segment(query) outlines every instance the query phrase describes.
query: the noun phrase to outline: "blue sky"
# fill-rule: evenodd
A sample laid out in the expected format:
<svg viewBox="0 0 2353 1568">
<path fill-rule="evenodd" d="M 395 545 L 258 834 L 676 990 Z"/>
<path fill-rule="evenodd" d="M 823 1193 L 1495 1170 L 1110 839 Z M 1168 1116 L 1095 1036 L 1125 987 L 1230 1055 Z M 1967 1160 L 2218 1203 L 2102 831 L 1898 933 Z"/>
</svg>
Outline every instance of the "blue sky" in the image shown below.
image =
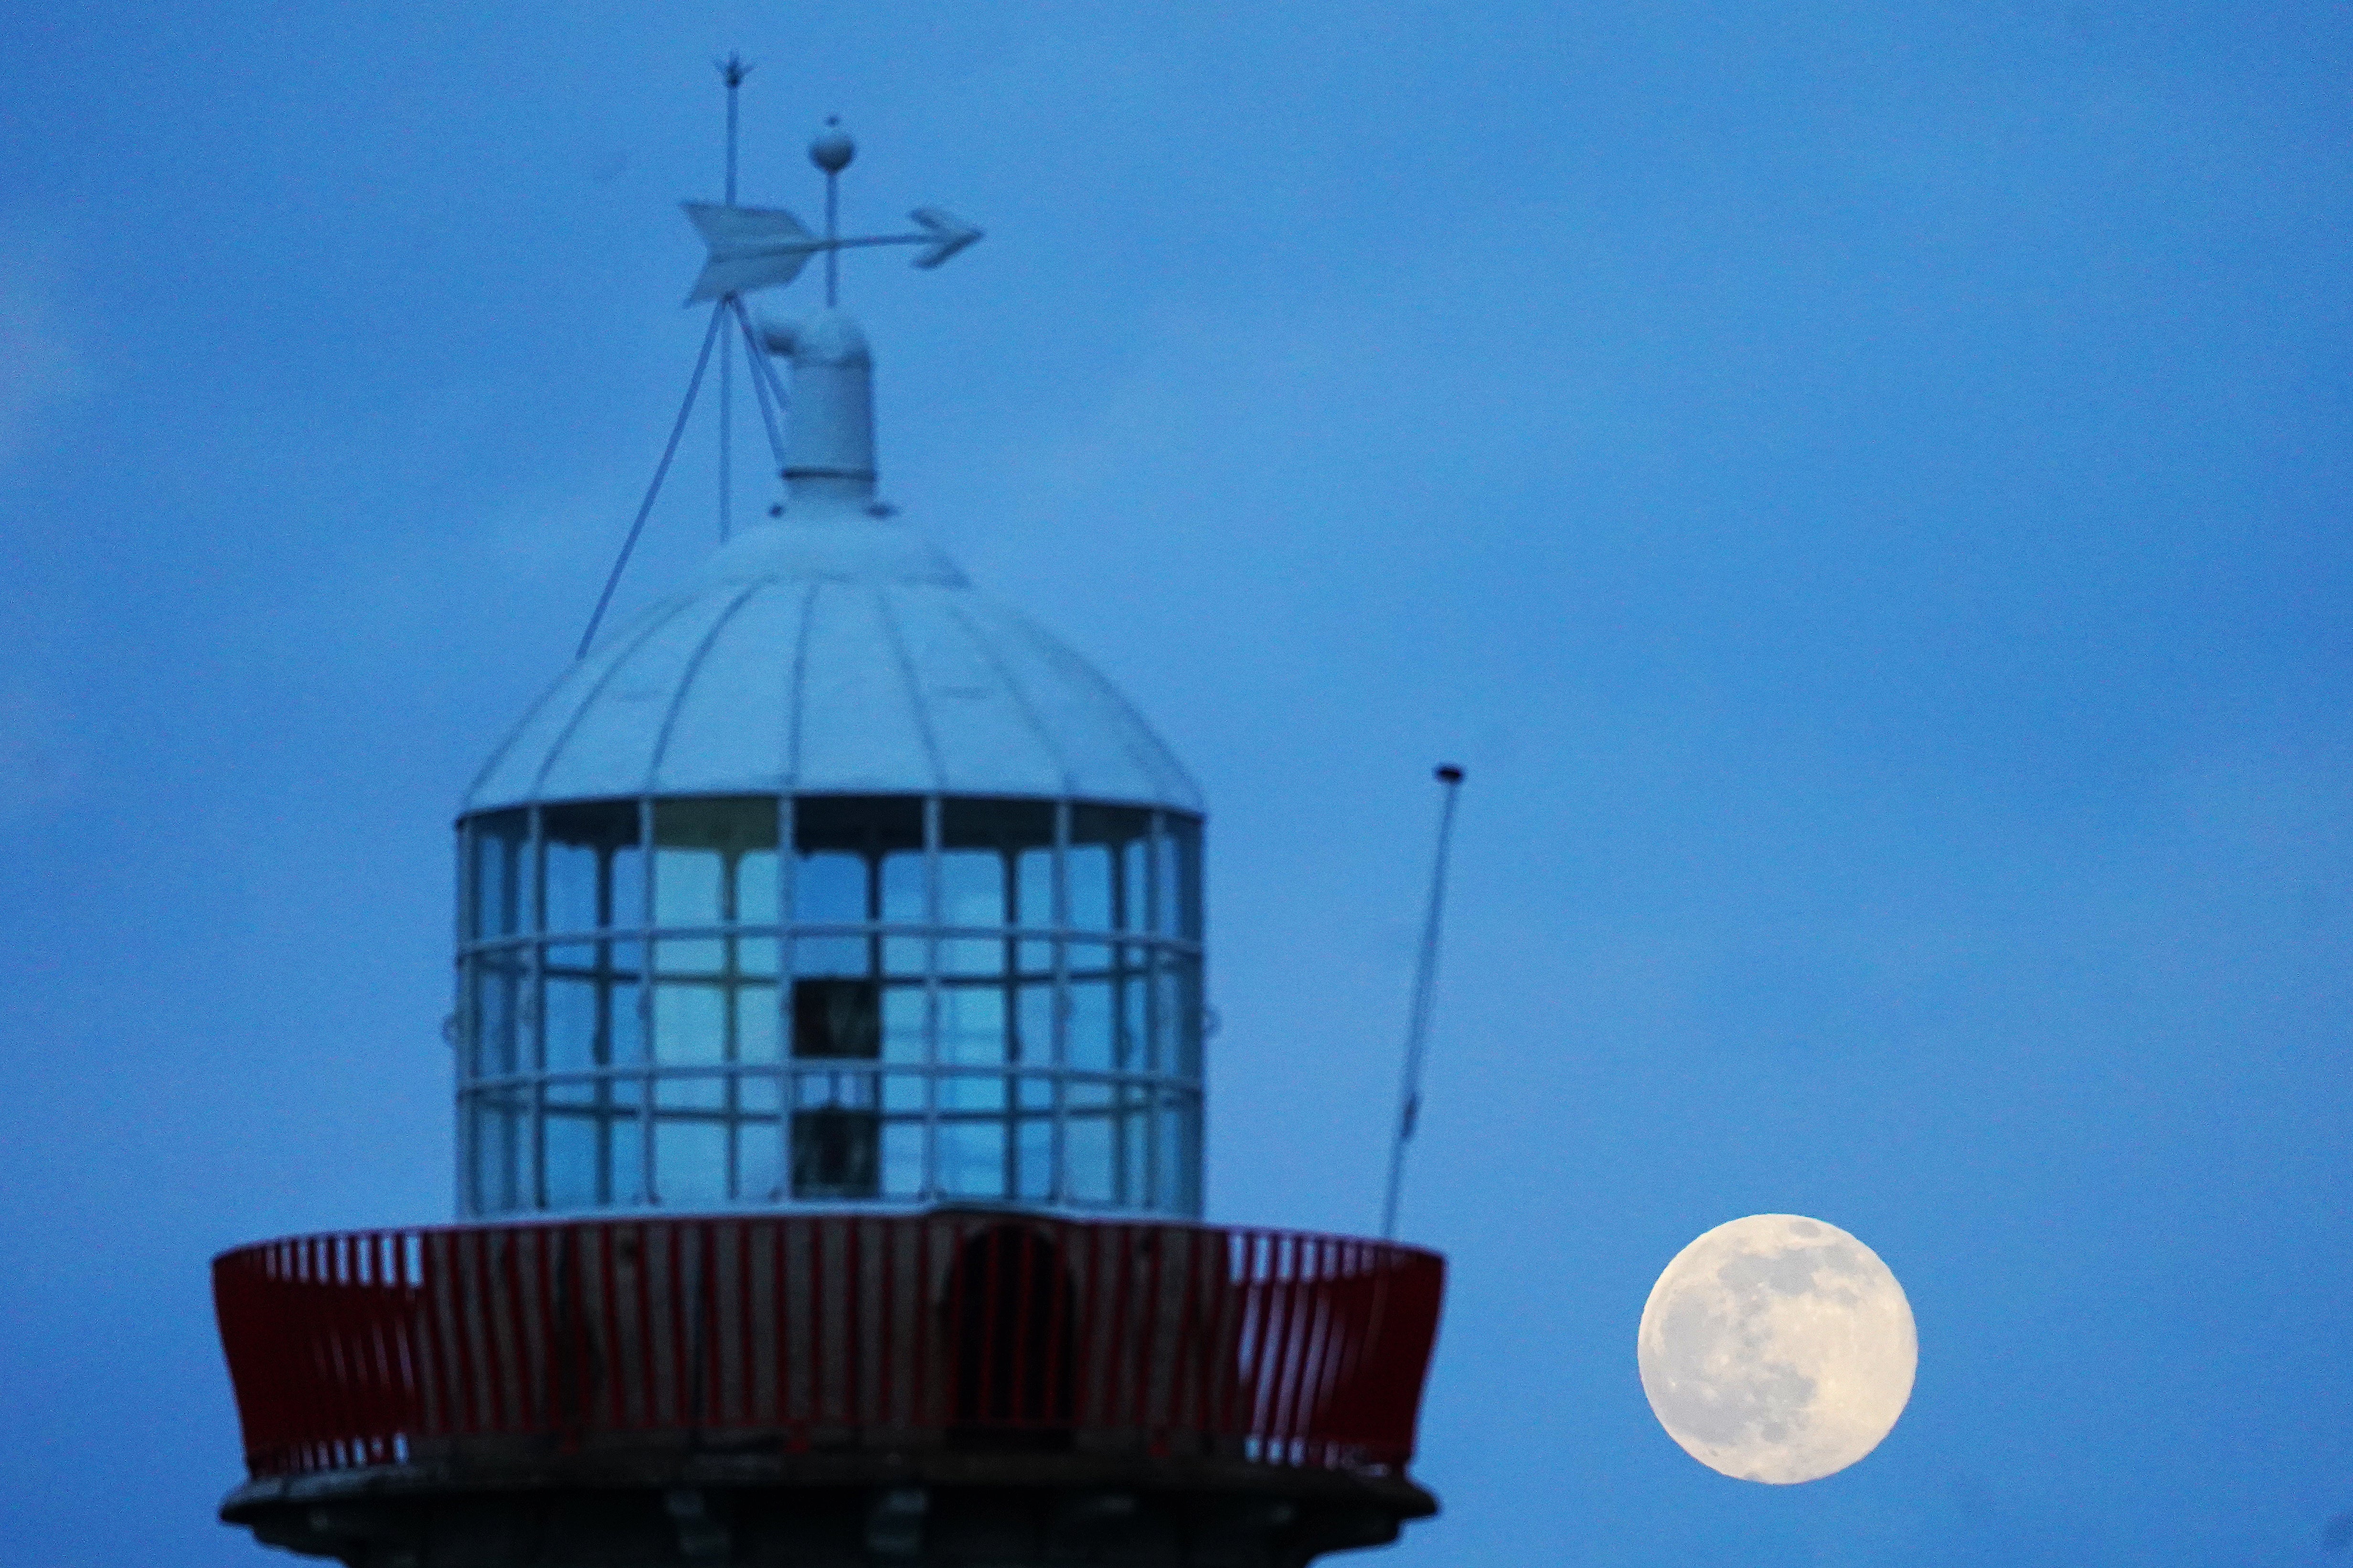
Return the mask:
<svg viewBox="0 0 2353 1568">
<path fill-rule="evenodd" d="M 1285 5 L 142 6 L 98 1 L 0 15 L 0 1108 L 9 1144 L 0 1236 L 0 1568 L 259 1562 L 209 1510 L 239 1472 L 204 1264 L 242 1239 L 448 1213 L 448 819 L 470 772 L 567 657 L 659 447 L 701 329 L 678 305 L 699 256 L 675 201 L 719 191 L 718 53 L 745 52 L 744 198 L 816 206 L 802 145 L 828 111 L 860 136 L 844 218 L 878 227 L 937 202 L 990 232 L 938 274 L 860 257 L 847 284 L 879 355 L 884 487 L 973 573 L 1083 650 L 1154 719 L 1210 796 L 1215 1216 L 1346 1231 L 1374 1224 L 1439 758 L 1469 768 L 1430 1082 L 1406 1220 L 1455 1270 L 1419 1468 L 1448 1507 L 1390 1555 L 1398 1563 L 2301 1563 L 2353 1497 L 2349 722 L 2348 12 L 2322 4 Z M 1702 1230 L 1754 1211 L 1815 1213 L 1872 1245 L 1910 1291 L 1923 1347 L 1914 1404 L 1879 1453 L 1825 1483 L 1766 1489 L 1703 1470 L 1656 1428 L 1635 1377 L 1633 1326 L 1656 1272 Z M 692 439 L 622 597 L 642 600 L 712 542 L 709 431 Z"/>
</svg>

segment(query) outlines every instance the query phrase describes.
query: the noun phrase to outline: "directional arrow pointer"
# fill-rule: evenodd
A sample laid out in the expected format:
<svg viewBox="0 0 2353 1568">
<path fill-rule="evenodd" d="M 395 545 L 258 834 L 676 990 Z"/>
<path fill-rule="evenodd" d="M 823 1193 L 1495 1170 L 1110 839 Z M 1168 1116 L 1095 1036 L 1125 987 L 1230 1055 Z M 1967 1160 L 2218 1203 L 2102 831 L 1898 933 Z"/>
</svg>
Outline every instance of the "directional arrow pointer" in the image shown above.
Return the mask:
<svg viewBox="0 0 2353 1568">
<path fill-rule="evenodd" d="M 813 235 L 789 211 L 685 202 L 684 210 L 707 244 L 709 257 L 685 302 L 689 304 L 790 282 L 812 256 L 831 249 L 901 245 L 923 247 L 913 264 L 923 269 L 935 268 L 984 237 L 984 231 L 937 207 L 919 208 L 910 215 L 922 232 L 828 239 Z"/>
</svg>

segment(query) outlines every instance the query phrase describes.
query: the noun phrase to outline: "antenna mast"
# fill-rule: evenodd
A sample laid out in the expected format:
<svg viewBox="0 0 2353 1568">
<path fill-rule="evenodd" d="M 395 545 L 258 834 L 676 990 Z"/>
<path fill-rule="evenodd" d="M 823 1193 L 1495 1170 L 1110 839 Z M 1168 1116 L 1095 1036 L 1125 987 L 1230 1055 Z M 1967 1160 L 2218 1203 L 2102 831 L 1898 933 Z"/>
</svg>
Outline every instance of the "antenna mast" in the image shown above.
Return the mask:
<svg viewBox="0 0 2353 1568">
<path fill-rule="evenodd" d="M 719 534 L 723 544 L 732 534 L 732 387 L 733 344 L 723 332 L 720 344 L 719 491 Z M 738 154 L 738 99 L 741 84 L 754 68 L 733 51 L 716 65 L 726 90 L 726 111 L 724 202 L 731 208 L 736 205 Z M 717 306 L 719 313 L 729 311 L 733 297 Z"/>
<path fill-rule="evenodd" d="M 1391 1151 L 1381 1230 L 1383 1240 L 1395 1240 L 1408 1143 L 1414 1135 L 1418 1122 L 1419 1091 L 1434 991 L 1445 884 L 1458 789 L 1465 775 L 1460 766 L 1440 765 L 1433 774 L 1445 790 L 1434 865 L 1412 996 L 1399 1098 L 1398 1118 Z"/>
</svg>

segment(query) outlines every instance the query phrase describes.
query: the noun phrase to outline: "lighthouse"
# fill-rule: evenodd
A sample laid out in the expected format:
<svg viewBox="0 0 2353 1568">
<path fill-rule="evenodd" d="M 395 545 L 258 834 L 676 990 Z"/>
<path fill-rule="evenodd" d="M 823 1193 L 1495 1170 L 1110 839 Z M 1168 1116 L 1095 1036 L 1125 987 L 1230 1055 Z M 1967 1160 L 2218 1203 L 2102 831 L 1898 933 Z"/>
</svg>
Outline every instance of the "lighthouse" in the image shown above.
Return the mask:
<svg viewBox="0 0 2353 1568">
<path fill-rule="evenodd" d="M 213 1277 L 249 1472 L 221 1511 L 266 1543 L 365 1568 L 501 1568 L 507 1564 L 1166 1563 L 1254 1568 L 1385 1542 L 1437 1505 L 1407 1474 L 1443 1282 L 1440 1257 L 1394 1242 L 1218 1225 L 1204 1220 L 1205 803 L 1194 779 L 1119 692 L 1037 620 L 980 590 L 878 490 L 871 346 L 838 299 L 842 252 L 904 240 L 934 266 L 980 234 L 934 208 L 907 236 L 841 237 L 832 195 L 854 148 L 836 126 L 810 148 L 828 182 L 825 233 L 733 198 L 690 207 L 712 257 L 694 291 L 724 356 L 738 340 L 777 446 L 781 497 L 682 582 L 593 639 L 491 751 L 457 809 L 454 1223 L 269 1240 L 223 1255 Z M 821 255 L 826 301 L 791 311 L 783 285 Z"/>
</svg>

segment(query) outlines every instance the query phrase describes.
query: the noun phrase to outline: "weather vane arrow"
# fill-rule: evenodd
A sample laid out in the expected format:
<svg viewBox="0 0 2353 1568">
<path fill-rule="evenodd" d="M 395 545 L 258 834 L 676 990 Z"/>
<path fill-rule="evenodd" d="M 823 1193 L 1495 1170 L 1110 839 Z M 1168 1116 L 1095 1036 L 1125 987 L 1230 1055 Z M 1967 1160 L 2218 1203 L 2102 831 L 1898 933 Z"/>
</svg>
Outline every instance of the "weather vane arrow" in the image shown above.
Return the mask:
<svg viewBox="0 0 2353 1568">
<path fill-rule="evenodd" d="M 923 247 L 913 264 L 923 269 L 935 268 L 984 237 L 983 230 L 938 207 L 920 207 L 909 215 L 920 231 L 904 234 L 841 238 L 813 235 L 790 211 L 688 202 L 682 207 L 706 243 L 709 256 L 685 303 L 691 304 L 790 282 L 815 254 L 855 248 L 909 245 Z"/>
</svg>

